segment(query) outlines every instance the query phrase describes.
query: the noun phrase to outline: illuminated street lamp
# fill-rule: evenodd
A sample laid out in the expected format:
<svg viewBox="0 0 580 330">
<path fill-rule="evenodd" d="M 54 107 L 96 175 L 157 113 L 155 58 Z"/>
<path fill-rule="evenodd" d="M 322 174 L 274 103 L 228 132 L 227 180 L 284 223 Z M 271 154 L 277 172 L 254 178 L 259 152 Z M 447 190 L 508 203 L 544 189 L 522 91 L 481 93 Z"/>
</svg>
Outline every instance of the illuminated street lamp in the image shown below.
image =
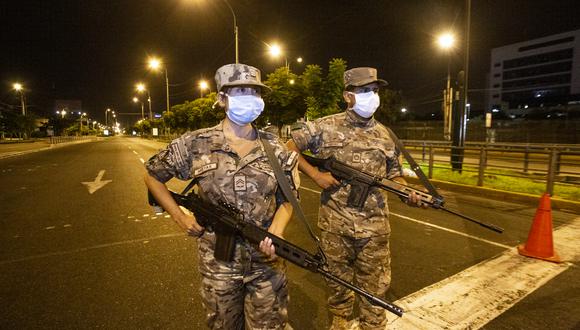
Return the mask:
<svg viewBox="0 0 580 330">
<path fill-rule="evenodd" d="M 66 110 L 63 109 L 62 111 L 56 111 L 56 114 L 60 114 L 61 115 L 61 119 L 62 117 L 63 119 L 66 114 L 67 113 Z"/>
<path fill-rule="evenodd" d="M 268 51 L 271 57 L 276 58 L 282 56 L 283 56 L 286 69 L 289 71 L 289 65 L 287 59 L 287 58 L 284 54 L 282 49 L 280 45 L 273 43 L 275 44 L 268 45 Z"/>
<path fill-rule="evenodd" d="M 201 80 L 198 84 L 198 86 L 200 90 L 200 97 L 203 97 L 203 91 L 207 89 L 208 91 L 209 89 L 209 85 L 207 81 L 203 80 Z"/>
<path fill-rule="evenodd" d="M 170 111 L 169 89 L 169 83 L 168 79 L 167 66 L 163 64 L 161 60 L 153 57 L 148 59 L 148 66 L 151 70 L 155 71 L 159 71 L 163 69 L 163 70 L 165 74 L 166 94 L 166 107 L 167 105 L 166 111 Z M 152 114 L 150 108 L 150 119 L 152 119 Z"/>
<path fill-rule="evenodd" d="M 22 84 L 17 82 L 13 84 L 13 89 L 20 94 L 20 98 L 22 111 L 22 115 L 25 116 L 26 116 L 26 106 L 25 102 L 24 89 Z"/>
<path fill-rule="evenodd" d="M 144 104 L 141 100 L 136 97 L 132 97 L 134 98 L 132 99 L 134 103 L 136 103 L 140 102 L 141 104 L 142 120 L 144 119 Z"/>
<path fill-rule="evenodd" d="M 151 120 L 152 115 L 151 104 L 151 98 L 149 90 L 146 87 L 143 83 L 138 83 L 136 86 L 136 90 L 140 93 L 147 92 L 148 100 L 149 112 L 149 116 Z"/>
<path fill-rule="evenodd" d="M 79 133 L 82 137 L 83 118 L 84 116 L 85 118 L 87 114 L 86 113 L 82 113 L 82 115 L 79 111 L 80 117 L 79 122 L 80 124 Z M 88 121 L 87 124 L 88 126 Z"/>
<path fill-rule="evenodd" d="M 436 41 L 439 47 L 443 50 L 447 52 L 447 77 L 446 88 L 444 92 L 443 102 L 444 120 L 444 136 L 446 140 L 450 140 L 451 128 L 451 116 L 452 110 L 453 94 L 450 83 L 450 57 L 449 51 L 455 47 L 455 36 L 451 33 L 447 32 L 439 36 Z"/>
</svg>

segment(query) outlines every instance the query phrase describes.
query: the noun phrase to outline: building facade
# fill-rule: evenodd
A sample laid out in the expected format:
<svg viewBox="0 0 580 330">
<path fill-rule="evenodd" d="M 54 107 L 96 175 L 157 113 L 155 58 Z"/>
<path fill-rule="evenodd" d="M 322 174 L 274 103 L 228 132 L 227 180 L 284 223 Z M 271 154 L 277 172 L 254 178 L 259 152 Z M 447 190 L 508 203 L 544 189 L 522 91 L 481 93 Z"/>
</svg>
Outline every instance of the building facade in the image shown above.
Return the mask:
<svg viewBox="0 0 580 330">
<path fill-rule="evenodd" d="M 487 111 L 497 112 L 501 111 L 511 116 L 525 115 L 534 112 L 541 112 L 545 109 L 561 108 L 580 103 L 580 30 L 576 30 L 509 45 L 492 49 L 488 91 Z"/>
</svg>

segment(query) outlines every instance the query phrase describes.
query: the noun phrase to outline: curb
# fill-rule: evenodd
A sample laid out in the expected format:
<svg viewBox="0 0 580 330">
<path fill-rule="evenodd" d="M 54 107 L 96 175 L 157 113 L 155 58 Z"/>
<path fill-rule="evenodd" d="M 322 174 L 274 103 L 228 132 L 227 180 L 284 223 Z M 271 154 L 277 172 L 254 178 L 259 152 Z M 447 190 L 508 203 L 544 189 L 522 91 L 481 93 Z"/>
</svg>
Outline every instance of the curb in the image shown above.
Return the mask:
<svg viewBox="0 0 580 330">
<path fill-rule="evenodd" d="M 61 143 L 55 144 L 46 144 L 45 146 L 34 149 L 27 150 L 21 151 L 6 152 L 4 153 L 0 152 L 0 159 L 4 159 L 14 157 L 31 153 L 40 152 L 47 150 L 50 150 L 56 148 L 64 147 L 69 145 L 76 144 L 91 142 L 99 141 L 102 139 L 98 138 L 96 139 L 91 139 L 75 141 Z"/>
<path fill-rule="evenodd" d="M 492 199 L 502 201 L 511 201 L 529 204 L 533 207 L 537 207 L 538 202 L 541 196 L 515 192 L 511 192 L 489 188 L 466 185 L 431 179 L 429 180 L 439 189 L 450 190 L 454 192 L 465 193 L 476 195 L 480 195 Z M 580 202 L 567 200 L 551 197 L 551 205 L 552 209 L 557 209 L 561 211 L 567 211 L 575 213 L 580 213 Z M 408 182 L 415 184 L 421 184 L 418 179 L 405 177 Z"/>
</svg>

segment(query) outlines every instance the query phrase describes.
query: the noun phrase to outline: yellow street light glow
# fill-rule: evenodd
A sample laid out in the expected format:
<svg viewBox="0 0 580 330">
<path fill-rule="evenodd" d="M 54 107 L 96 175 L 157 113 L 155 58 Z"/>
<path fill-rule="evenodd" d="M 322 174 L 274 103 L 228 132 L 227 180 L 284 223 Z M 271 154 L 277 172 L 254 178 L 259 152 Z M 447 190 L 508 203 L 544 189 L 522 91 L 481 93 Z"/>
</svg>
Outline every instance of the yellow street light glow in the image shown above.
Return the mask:
<svg viewBox="0 0 580 330">
<path fill-rule="evenodd" d="M 143 83 L 139 83 L 136 85 L 136 89 L 138 92 L 142 92 L 146 90 L 146 88 L 144 84 Z"/>
<path fill-rule="evenodd" d="M 453 47 L 455 43 L 455 38 L 453 34 L 449 33 L 444 33 L 437 38 L 437 42 L 439 46 L 443 49 L 449 49 Z"/>
<path fill-rule="evenodd" d="M 18 92 L 20 92 L 21 91 L 23 87 L 22 84 L 18 83 L 14 83 L 13 86 L 14 90 Z"/>
<path fill-rule="evenodd" d="M 157 70 L 161 68 L 162 63 L 160 59 L 156 58 L 152 57 L 154 58 L 149 58 L 148 63 L 149 68 L 153 70 Z"/>
<path fill-rule="evenodd" d="M 199 88 L 202 90 L 208 89 L 209 87 L 208 83 L 206 82 L 208 81 L 203 80 L 199 82 Z"/>
<path fill-rule="evenodd" d="M 269 52 L 271 56 L 276 57 L 280 56 L 282 54 L 282 50 L 280 46 L 276 44 L 273 44 L 269 46 Z"/>
<path fill-rule="evenodd" d="M 289 82 L 292 86 L 295 82 L 295 80 L 294 79 L 290 79 Z"/>
<path fill-rule="evenodd" d="M 297 60 L 298 63 L 302 63 L 303 60 L 302 57 L 298 57 Z"/>
<path fill-rule="evenodd" d="M 134 103 L 137 103 L 139 101 L 137 97 L 133 97 L 133 99 L 132 99 Z"/>
</svg>

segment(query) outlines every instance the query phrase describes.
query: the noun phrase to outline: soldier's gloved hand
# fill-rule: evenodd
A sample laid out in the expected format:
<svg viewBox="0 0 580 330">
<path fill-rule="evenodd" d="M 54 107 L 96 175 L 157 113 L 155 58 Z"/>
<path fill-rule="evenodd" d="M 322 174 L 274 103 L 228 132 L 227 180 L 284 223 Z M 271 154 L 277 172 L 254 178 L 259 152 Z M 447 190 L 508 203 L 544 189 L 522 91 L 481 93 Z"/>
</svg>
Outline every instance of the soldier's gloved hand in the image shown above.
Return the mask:
<svg viewBox="0 0 580 330">
<path fill-rule="evenodd" d="M 259 243 L 259 248 L 262 253 L 271 258 L 275 258 L 276 256 L 275 251 L 275 247 L 271 239 L 272 238 L 266 237 Z"/>
<path fill-rule="evenodd" d="M 325 172 L 317 171 L 316 175 L 313 178 L 317 185 L 321 187 L 323 189 L 327 189 L 331 187 L 336 187 L 340 185 L 340 182 L 334 178 L 330 172 Z"/>
<path fill-rule="evenodd" d="M 176 223 L 191 236 L 196 237 L 198 237 L 202 235 L 204 231 L 204 227 L 200 226 L 193 215 L 188 214 L 184 214 L 175 219 Z"/>
</svg>

